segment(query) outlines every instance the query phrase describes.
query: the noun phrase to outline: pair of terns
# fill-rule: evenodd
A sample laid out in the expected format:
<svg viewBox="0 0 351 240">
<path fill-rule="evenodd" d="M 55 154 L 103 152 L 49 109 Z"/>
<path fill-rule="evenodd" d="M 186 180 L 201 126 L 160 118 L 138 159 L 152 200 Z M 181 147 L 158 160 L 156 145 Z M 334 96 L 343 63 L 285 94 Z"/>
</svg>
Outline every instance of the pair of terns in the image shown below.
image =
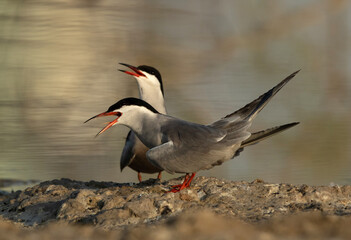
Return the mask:
<svg viewBox="0 0 351 240">
<path fill-rule="evenodd" d="M 294 72 L 274 87 L 250 103 L 238 110 L 208 125 L 203 125 L 182 120 L 166 115 L 166 109 L 164 103 L 164 95 L 161 75 L 155 68 L 143 65 L 138 67 L 120 63 L 133 71 L 119 70 L 125 73 L 134 76 L 137 81 L 139 88 L 140 99 L 134 98 L 125 98 L 110 106 L 107 111 L 90 118 L 87 122 L 97 117 L 110 116 L 117 117 L 105 126 L 97 135 L 99 135 L 114 125 L 121 124 L 131 129 L 127 137 L 121 158 L 121 170 L 127 166 L 138 172 L 139 181 L 141 181 L 140 172 L 149 173 L 159 173 L 158 178 L 162 177 L 160 172 L 164 170 L 170 173 L 185 173 L 185 179 L 181 185 L 172 186 L 171 192 L 177 192 L 189 186 L 197 171 L 211 168 L 237 156 L 246 147 L 254 144 L 264 139 L 299 124 L 295 122 L 252 133 L 248 130 L 257 115 L 280 89 L 300 71 Z"/>
</svg>

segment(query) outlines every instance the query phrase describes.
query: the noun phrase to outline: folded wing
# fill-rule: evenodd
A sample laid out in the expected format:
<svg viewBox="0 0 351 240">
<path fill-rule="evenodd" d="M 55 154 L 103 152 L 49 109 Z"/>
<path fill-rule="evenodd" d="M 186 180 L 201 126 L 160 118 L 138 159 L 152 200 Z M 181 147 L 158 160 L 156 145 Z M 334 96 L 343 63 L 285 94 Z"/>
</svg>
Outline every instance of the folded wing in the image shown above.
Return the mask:
<svg viewBox="0 0 351 240">
<path fill-rule="evenodd" d="M 163 129 L 163 131 L 167 137 L 162 144 L 149 150 L 147 153 L 148 160 L 154 165 L 170 173 L 190 173 L 199 171 L 199 170 L 212 168 L 213 166 L 218 165 L 231 158 L 236 150 L 239 148 L 242 141 L 250 136 L 246 131 L 236 135 L 236 139 L 232 138 L 230 139 L 237 142 L 235 147 L 232 143 L 230 147 L 226 143 L 227 131 L 207 126 L 185 122 L 175 122 L 166 125 L 167 129 Z"/>
</svg>

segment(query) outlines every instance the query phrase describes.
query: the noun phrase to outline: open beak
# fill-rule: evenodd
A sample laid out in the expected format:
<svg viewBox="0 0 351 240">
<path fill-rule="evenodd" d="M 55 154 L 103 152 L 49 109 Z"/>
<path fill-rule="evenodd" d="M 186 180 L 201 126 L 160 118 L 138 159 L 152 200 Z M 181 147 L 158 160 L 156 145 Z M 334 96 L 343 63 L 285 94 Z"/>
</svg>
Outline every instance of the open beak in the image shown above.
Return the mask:
<svg viewBox="0 0 351 240">
<path fill-rule="evenodd" d="M 103 129 L 99 131 L 95 137 L 96 137 L 107 130 L 107 129 L 111 127 L 118 122 L 118 120 L 122 114 L 121 112 L 105 112 L 101 113 L 97 115 L 92 117 L 84 122 L 85 123 L 93 119 L 98 117 L 109 116 L 116 116 L 118 117 L 114 120 L 108 123 Z"/>
<path fill-rule="evenodd" d="M 137 77 L 143 76 L 146 77 L 138 68 L 128 64 L 122 63 L 120 63 L 120 64 L 129 68 L 135 72 L 132 72 L 124 70 L 119 69 L 119 71 L 123 72 L 130 75 Z"/>
</svg>

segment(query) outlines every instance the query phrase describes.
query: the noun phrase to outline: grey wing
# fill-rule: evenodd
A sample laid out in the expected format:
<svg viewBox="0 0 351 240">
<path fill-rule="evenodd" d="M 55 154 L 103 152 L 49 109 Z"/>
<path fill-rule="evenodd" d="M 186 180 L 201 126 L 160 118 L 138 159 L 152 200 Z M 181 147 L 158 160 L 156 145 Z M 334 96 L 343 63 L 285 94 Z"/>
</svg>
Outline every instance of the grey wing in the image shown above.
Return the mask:
<svg viewBox="0 0 351 240">
<path fill-rule="evenodd" d="M 208 126 L 185 124 L 181 124 L 166 131 L 168 137 L 167 142 L 151 149 L 146 154 L 149 161 L 154 165 L 170 173 L 190 173 L 205 169 L 208 169 L 220 164 L 232 157 L 234 153 L 240 146 L 241 141 L 238 141 L 238 144 L 229 146 L 221 141 L 226 137 L 227 132 L 223 130 L 219 130 Z M 248 137 L 246 133 L 245 136 L 241 136 L 243 139 Z"/>
<path fill-rule="evenodd" d="M 233 155 L 235 151 L 232 150 L 240 148 L 240 143 L 234 148 L 226 148 L 222 146 L 218 147 L 215 145 L 207 145 L 194 147 L 190 147 L 185 145 L 179 146 L 178 147 L 171 141 L 168 142 L 163 144 L 149 150 L 146 155 L 148 160 L 154 165 L 170 173 L 191 173 L 196 172 L 200 170 L 209 169 L 214 166 L 222 164 L 225 161 L 230 159 Z"/>
<path fill-rule="evenodd" d="M 210 126 L 207 126 L 175 119 L 168 122 L 162 127 L 161 132 L 168 138 L 162 141 L 163 143 L 168 142 L 170 139 L 177 147 L 181 145 L 192 146 L 192 147 L 199 146 L 216 143 L 222 140 L 227 135 L 227 131 L 222 129 L 217 129 Z"/>
<path fill-rule="evenodd" d="M 129 132 L 126 139 L 124 148 L 123 149 L 120 160 L 120 167 L 121 171 L 126 167 L 130 165 L 130 164 L 133 160 L 135 156 L 134 149 L 136 136 L 135 136 L 134 132 L 130 131 Z"/>
</svg>

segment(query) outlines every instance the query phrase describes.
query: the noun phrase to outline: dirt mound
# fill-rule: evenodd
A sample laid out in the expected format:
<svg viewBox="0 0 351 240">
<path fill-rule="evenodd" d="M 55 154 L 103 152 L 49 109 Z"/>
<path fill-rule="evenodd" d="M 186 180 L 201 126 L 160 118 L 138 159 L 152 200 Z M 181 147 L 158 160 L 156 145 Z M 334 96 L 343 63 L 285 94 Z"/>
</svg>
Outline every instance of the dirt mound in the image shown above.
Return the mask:
<svg viewBox="0 0 351 240">
<path fill-rule="evenodd" d="M 7 223 L 2 222 L 0 229 L 5 228 L 12 229 L 15 237 L 23 231 L 23 227 L 36 227 L 30 234 L 42 234 L 62 228 L 68 230 L 61 233 L 61 237 L 68 237 L 63 235 L 71 231 L 73 235 L 89 231 L 86 236 L 92 238 L 102 230 L 110 230 L 102 235 L 106 238 L 118 238 L 118 236 L 126 236 L 146 239 L 175 239 L 174 234 L 185 237 L 204 236 L 220 236 L 224 239 L 235 236 L 250 239 L 265 236 L 273 237 L 288 235 L 295 236 L 335 236 L 343 237 L 351 233 L 349 229 L 351 210 L 351 186 L 321 186 L 317 187 L 302 185 L 296 186 L 289 184 L 271 184 L 258 180 L 251 182 L 232 182 L 213 178 L 199 177 L 194 180 L 192 187 L 177 193 L 166 193 L 170 185 L 178 184 L 181 180 L 175 179 L 165 182 L 151 180 L 138 184 L 121 184 L 110 182 L 85 182 L 63 179 L 43 182 L 35 186 L 14 193 L 3 195 L 0 204 L 0 214 L 4 221 L 14 223 L 21 227 L 9 227 Z M 72 222 L 81 226 L 72 226 Z M 44 224 L 46 230 L 40 230 Z M 155 234 L 163 237 L 157 238 Z"/>
</svg>

